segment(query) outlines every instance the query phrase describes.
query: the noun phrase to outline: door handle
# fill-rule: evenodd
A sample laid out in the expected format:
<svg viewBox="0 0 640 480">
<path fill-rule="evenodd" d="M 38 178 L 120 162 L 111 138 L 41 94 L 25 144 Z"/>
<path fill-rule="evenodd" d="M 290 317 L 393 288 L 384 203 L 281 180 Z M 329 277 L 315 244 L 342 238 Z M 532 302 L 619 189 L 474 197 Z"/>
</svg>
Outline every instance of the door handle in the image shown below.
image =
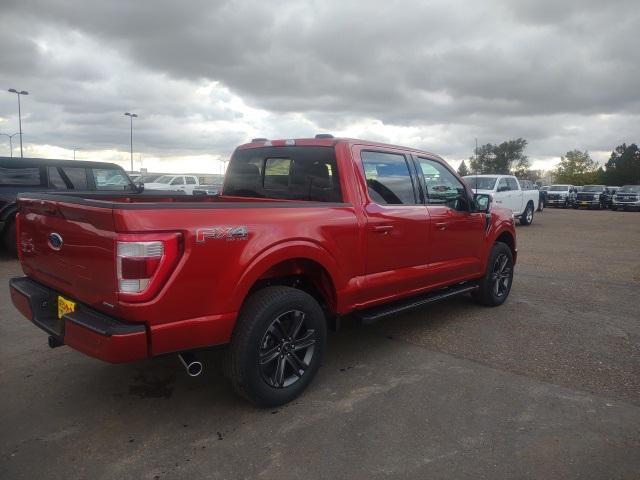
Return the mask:
<svg viewBox="0 0 640 480">
<path fill-rule="evenodd" d="M 394 227 L 391 225 L 377 225 L 379 226 L 374 226 L 373 231 L 376 233 L 381 233 L 386 235 L 387 234 L 392 231 Z"/>
<path fill-rule="evenodd" d="M 436 226 L 437 230 L 443 231 L 447 229 L 447 225 L 449 224 L 442 222 L 444 223 L 436 223 Z"/>
</svg>

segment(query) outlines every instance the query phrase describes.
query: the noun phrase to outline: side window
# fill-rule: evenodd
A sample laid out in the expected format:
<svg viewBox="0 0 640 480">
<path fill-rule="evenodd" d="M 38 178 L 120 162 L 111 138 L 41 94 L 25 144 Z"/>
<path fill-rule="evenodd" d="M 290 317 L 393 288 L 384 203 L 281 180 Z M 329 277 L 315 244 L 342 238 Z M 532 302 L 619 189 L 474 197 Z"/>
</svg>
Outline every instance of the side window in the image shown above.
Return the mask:
<svg viewBox="0 0 640 480">
<path fill-rule="evenodd" d="M 507 179 L 503 177 L 504 178 L 501 178 L 498 184 L 496 191 L 498 192 L 509 191 L 510 189 L 507 182 Z"/>
<path fill-rule="evenodd" d="M 425 181 L 427 193 L 427 203 L 431 205 L 445 205 L 451 208 L 459 211 L 463 211 L 467 210 L 467 197 L 464 185 L 445 166 L 438 162 L 433 160 L 420 157 L 418 160 Z"/>
<path fill-rule="evenodd" d="M 404 155 L 381 152 L 367 151 L 362 151 L 361 156 L 363 165 L 369 194 L 372 200 L 379 204 L 406 204 L 411 205 L 416 204 L 415 192 L 408 165 Z"/>
<path fill-rule="evenodd" d="M 184 178 L 181 176 L 177 176 L 179 177 L 175 177 L 171 182 L 170 185 L 184 185 Z"/>
<path fill-rule="evenodd" d="M 0 185 L 21 186 L 40 186 L 41 183 L 40 178 L 40 169 L 37 167 L 18 167 L 14 168 L 10 167 L 0 167 Z"/>
<path fill-rule="evenodd" d="M 518 185 L 515 179 L 513 178 L 506 178 L 507 182 L 507 186 L 508 185 L 510 190 L 517 191 L 518 189 Z"/>
<path fill-rule="evenodd" d="M 92 168 L 91 171 L 93 175 L 95 185 L 97 190 L 114 190 L 118 191 L 123 190 L 129 190 L 134 189 L 130 179 L 124 171 L 113 169 L 102 169 Z"/>
<path fill-rule="evenodd" d="M 49 185 L 52 188 L 62 190 L 87 190 L 87 173 L 85 168 L 75 167 L 48 167 Z"/>
<path fill-rule="evenodd" d="M 287 158 L 267 158 L 265 161 L 264 186 L 264 190 L 272 190 L 287 191 L 289 187 L 289 181 L 291 165 L 291 159 Z"/>
<path fill-rule="evenodd" d="M 196 183 L 196 181 L 194 177 L 188 176 L 184 178 L 186 178 L 186 183 L 190 185 L 195 185 Z"/>
</svg>

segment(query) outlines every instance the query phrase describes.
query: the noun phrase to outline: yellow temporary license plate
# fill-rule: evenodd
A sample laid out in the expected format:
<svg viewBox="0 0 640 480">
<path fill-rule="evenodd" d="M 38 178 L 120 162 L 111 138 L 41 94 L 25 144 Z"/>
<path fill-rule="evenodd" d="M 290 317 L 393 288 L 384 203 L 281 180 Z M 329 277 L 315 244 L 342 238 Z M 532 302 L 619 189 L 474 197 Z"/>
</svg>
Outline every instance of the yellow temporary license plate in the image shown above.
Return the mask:
<svg viewBox="0 0 640 480">
<path fill-rule="evenodd" d="M 581 202 L 582 205 L 587 205 L 587 202 Z"/>
<path fill-rule="evenodd" d="M 76 306 L 75 302 L 68 300 L 61 296 L 58 296 L 57 307 L 58 318 L 61 319 L 65 314 L 74 312 Z"/>
</svg>

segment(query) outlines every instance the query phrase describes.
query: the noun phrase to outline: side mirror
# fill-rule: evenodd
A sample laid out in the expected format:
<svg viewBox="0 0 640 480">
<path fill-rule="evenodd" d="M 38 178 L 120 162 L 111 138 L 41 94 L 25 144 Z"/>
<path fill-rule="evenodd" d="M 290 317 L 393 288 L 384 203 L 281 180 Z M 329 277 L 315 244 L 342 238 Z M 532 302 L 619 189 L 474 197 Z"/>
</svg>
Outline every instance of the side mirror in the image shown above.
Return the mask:
<svg viewBox="0 0 640 480">
<path fill-rule="evenodd" d="M 487 194 L 474 194 L 474 207 L 476 212 L 481 212 L 488 213 L 490 209 L 491 205 L 491 196 Z"/>
<path fill-rule="evenodd" d="M 136 193 L 142 193 L 144 190 L 144 183 L 137 183 L 133 185 L 135 185 L 135 189 Z"/>
<path fill-rule="evenodd" d="M 501 186 L 503 187 L 499 187 L 497 191 L 500 192 L 508 191 L 509 189 L 509 187 L 507 186 Z"/>
</svg>

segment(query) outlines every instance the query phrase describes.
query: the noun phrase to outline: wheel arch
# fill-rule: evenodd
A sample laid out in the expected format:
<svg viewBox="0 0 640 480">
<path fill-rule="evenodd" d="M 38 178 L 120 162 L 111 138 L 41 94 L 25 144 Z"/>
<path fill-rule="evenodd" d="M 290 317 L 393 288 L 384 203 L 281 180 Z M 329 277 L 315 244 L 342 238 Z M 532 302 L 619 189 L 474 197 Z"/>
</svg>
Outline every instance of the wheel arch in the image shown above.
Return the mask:
<svg viewBox="0 0 640 480">
<path fill-rule="evenodd" d="M 337 263 L 329 253 L 321 247 L 310 242 L 303 242 L 297 241 L 275 246 L 260 255 L 246 268 L 244 273 L 238 282 L 231 299 L 230 311 L 238 311 L 248 296 L 252 293 L 267 286 L 278 285 L 285 285 L 297 288 L 310 294 L 326 307 L 330 312 L 335 313 L 338 309 L 338 292 L 343 286 L 344 281 L 339 271 Z"/>
</svg>

